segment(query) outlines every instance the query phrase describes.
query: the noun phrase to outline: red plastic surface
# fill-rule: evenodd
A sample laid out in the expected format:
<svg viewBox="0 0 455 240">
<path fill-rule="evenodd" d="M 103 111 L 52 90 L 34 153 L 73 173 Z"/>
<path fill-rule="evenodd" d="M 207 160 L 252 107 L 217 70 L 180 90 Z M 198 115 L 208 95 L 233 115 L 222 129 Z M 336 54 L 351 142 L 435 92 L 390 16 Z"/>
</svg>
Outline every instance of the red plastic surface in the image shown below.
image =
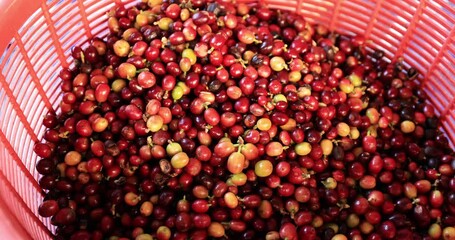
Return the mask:
<svg viewBox="0 0 455 240">
<path fill-rule="evenodd" d="M 0 217 L 9 221 L 0 221 L 0 233 L 8 239 L 49 239 L 52 228 L 49 221 L 38 216 L 37 209 L 42 197 L 37 183 L 38 175 L 34 168 L 37 157 L 32 150 L 33 143 L 42 137 L 44 129 L 41 125 L 42 116 L 48 111 L 57 107 L 59 95 L 57 74 L 61 66 L 68 66 L 70 62 L 70 50 L 72 46 L 82 44 L 94 36 L 103 36 L 106 32 L 106 12 L 116 3 L 124 2 L 131 5 L 135 0 L 70 0 L 44 0 L 38 1 L 16 0 L 14 1 L 0 1 L 0 88 L 0 198 Z M 455 3 L 449 0 L 411 0 L 407 1 L 395 0 L 324 0 L 258 0 L 262 4 L 274 8 L 296 11 L 302 14 L 309 22 L 322 24 L 343 33 L 365 35 L 375 46 L 385 50 L 387 57 L 392 60 L 402 57 L 421 72 L 421 81 L 438 113 L 442 116 L 443 129 L 454 144 L 455 140 Z M 239 0 L 236 2 L 253 2 L 253 0 Z"/>
<path fill-rule="evenodd" d="M 8 205 L 6 205 L 1 199 L 0 201 L 0 219 L 2 219 L 2 231 L 0 231 L 0 238 L 3 239 L 30 239 L 31 237 L 28 233 L 23 227 L 17 220 L 16 218 L 10 216 L 13 214 L 9 209 Z M 3 229 L 8 229 L 8 231 L 4 231 Z"/>
</svg>

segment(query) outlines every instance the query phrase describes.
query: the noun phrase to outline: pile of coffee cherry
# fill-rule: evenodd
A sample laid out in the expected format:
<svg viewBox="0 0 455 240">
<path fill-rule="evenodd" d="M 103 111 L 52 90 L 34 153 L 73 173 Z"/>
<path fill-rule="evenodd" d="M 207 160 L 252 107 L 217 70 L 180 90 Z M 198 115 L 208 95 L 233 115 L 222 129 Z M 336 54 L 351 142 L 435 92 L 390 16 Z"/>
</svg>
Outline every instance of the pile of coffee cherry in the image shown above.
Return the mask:
<svg viewBox="0 0 455 240">
<path fill-rule="evenodd" d="M 73 47 L 74 68 L 60 71 L 62 98 L 58 111 L 45 115 L 43 123 L 47 129 L 41 142 L 33 147 L 39 158 L 36 168 L 41 175 L 39 182 L 45 196 L 38 210 L 41 216 L 51 218 L 51 223 L 56 226 L 55 239 L 100 240 L 235 239 L 304 240 L 455 239 L 455 202 L 454 153 L 446 136 L 438 129 L 440 122 L 419 83 L 419 72 L 414 68 L 408 68 L 401 60 L 389 62 L 382 51 L 372 48 L 370 42 L 360 36 L 346 36 L 317 25 L 311 25 L 296 13 L 270 9 L 263 5 L 207 0 L 143 0 L 133 7 L 116 6 L 108 15 L 109 34 L 104 38 L 93 38 L 85 48 Z"/>
</svg>

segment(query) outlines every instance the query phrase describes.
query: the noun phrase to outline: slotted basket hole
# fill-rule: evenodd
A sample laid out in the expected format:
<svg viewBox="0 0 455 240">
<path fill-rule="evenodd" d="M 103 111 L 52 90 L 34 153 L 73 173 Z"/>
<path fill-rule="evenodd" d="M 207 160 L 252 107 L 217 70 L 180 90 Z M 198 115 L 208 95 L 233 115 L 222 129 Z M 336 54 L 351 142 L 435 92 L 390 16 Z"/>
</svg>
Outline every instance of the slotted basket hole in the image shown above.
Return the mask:
<svg viewBox="0 0 455 240">
<path fill-rule="evenodd" d="M 326 12 L 326 10 L 332 9 L 334 6 L 335 5 L 333 1 L 324 1 L 322 2 L 318 0 L 308 0 L 306 1 L 302 1 L 302 5 L 301 8 L 307 8 L 305 7 L 310 6 L 314 9 L 316 9 L 322 12 Z"/>
<path fill-rule="evenodd" d="M 437 81 L 428 81 L 427 84 L 428 89 L 432 91 L 429 92 L 431 102 L 435 105 L 435 108 L 439 110 L 437 111 L 440 113 L 444 110 L 448 102 L 447 98 L 448 94 L 445 89 L 441 87 L 440 80 L 441 80 L 445 78 L 444 74 L 441 74 L 441 72 L 435 72 L 432 76 L 437 78 L 435 79 L 440 79 Z"/>
<path fill-rule="evenodd" d="M 349 24 L 350 20 L 346 20 L 346 21 L 338 25 L 337 28 L 347 35 L 352 36 L 357 34 L 364 31 L 362 30 L 365 28 L 357 26 L 350 23 Z"/>
<path fill-rule="evenodd" d="M 448 80 L 450 81 L 447 80 L 451 78 L 453 79 L 454 75 L 453 72 L 451 73 L 443 70 L 447 69 L 454 65 L 446 56 L 443 56 L 440 62 L 439 67 L 439 68 L 435 70 L 437 70 L 444 74 L 447 77 L 442 82 L 447 85 L 450 86 L 449 81 L 453 82 L 453 80 Z"/>
<path fill-rule="evenodd" d="M 404 35 L 405 37 L 406 31 L 401 30 L 399 24 L 394 24 L 390 26 L 389 31 L 390 36 L 394 37 L 398 40 L 399 39 L 403 39 Z"/>
<path fill-rule="evenodd" d="M 426 39 L 422 38 L 420 34 L 416 32 L 413 39 L 409 42 L 408 47 L 414 49 L 414 51 L 419 52 L 419 54 L 423 54 L 425 55 L 420 55 L 420 59 L 422 57 L 428 58 L 425 60 L 432 61 L 437 54 L 438 53 L 436 49 L 434 48 L 428 43 L 428 39 Z M 442 46 L 442 44 L 439 45 Z"/>
<path fill-rule="evenodd" d="M 137 4 L 136 0 L 120 0 L 125 7 L 126 8 L 132 7 Z M 293 1 L 295 0 L 291 0 L 289 1 Z"/>
<path fill-rule="evenodd" d="M 328 13 L 332 12 L 335 4 L 331 1 L 327 1 L 311 0 L 307 0 L 309 1 L 302 2 L 300 8 L 301 11 L 310 9 L 321 13 L 326 13 L 328 14 L 322 17 L 329 18 L 330 18 L 330 14 Z"/>
<path fill-rule="evenodd" d="M 48 51 L 50 48 L 54 48 L 53 43 L 48 40 L 44 39 L 40 39 L 38 44 L 40 45 L 40 51 L 32 52 L 32 53 L 29 57 L 31 63 L 39 77 L 40 77 L 39 72 L 41 72 L 42 69 L 41 68 L 42 64 L 47 60 L 45 59 L 44 59 L 42 54 L 47 53 L 44 51 Z M 46 36 L 49 36 L 47 33 Z"/>
<path fill-rule="evenodd" d="M 78 46 L 87 40 L 87 36 L 85 34 L 85 30 L 81 29 L 73 29 L 73 31 L 60 39 L 60 40 L 63 44 L 62 45 L 62 49 L 69 49 L 69 50 L 74 46 Z"/>
<path fill-rule="evenodd" d="M 384 53 L 384 59 L 390 61 L 391 58 L 396 51 L 397 50 L 396 46 L 391 43 L 390 40 L 389 40 L 376 36 L 373 32 L 371 38 L 373 40 L 374 44 L 377 48 L 382 50 Z"/>
<path fill-rule="evenodd" d="M 321 4 L 322 2 L 318 2 L 312 1 L 306 1 L 301 3 L 300 9 L 300 13 L 302 14 L 304 18 L 307 17 L 311 18 L 315 22 L 320 23 L 318 24 L 323 24 L 329 21 L 330 19 L 331 12 L 333 8 L 333 3 L 329 1 L 327 1 L 323 2 L 324 4 Z M 298 5 L 295 9 L 294 9 L 290 11 L 295 11 L 298 7 Z"/>
<path fill-rule="evenodd" d="M 18 82 L 14 80 L 16 76 L 17 77 L 25 67 L 25 62 L 24 64 L 23 59 L 19 52 L 17 47 L 16 46 L 17 50 L 14 50 L 14 53 L 9 57 L 11 57 L 10 61 L 7 62 L 4 69 L 6 72 L 3 73 L 5 77 L 5 81 L 10 85 L 14 85 Z"/>
<path fill-rule="evenodd" d="M 65 19 L 65 24 L 60 27 L 56 28 L 57 34 L 61 43 L 64 44 L 65 42 L 64 43 L 65 36 L 71 35 L 77 33 L 75 32 L 83 31 L 81 18 L 79 15 L 75 15 L 74 17 L 67 19 Z"/>
<path fill-rule="evenodd" d="M 21 58 L 19 55 L 19 48 L 14 44 L 15 45 L 10 47 L 10 51 L 4 58 L 4 65 L 2 69 L 2 73 L 4 76 L 9 75 L 14 73 L 15 68 L 11 67 L 12 66 L 17 63 L 18 59 L 22 59 Z M 8 79 L 6 81 L 10 80 L 12 79 Z"/>
<path fill-rule="evenodd" d="M 404 33 L 402 33 L 396 30 L 392 25 L 387 22 L 378 22 L 375 26 L 371 31 L 371 34 L 375 34 L 379 37 L 386 37 L 391 40 L 394 44 L 398 45 L 399 43 L 402 39 L 404 35 Z"/>
<path fill-rule="evenodd" d="M 397 23 L 395 23 L 390 26 L 391 28 L 392 29 L 398 33 L 402 36 L 404 36 L 408 30 L 404 25 Z"/>
<path fill-rule="evenodd" d="M 94 15 L 101 16 L 102 14 L 106 15 L 109 10 L 113 7 L 113 4 L 105 1 L 92 0 L 94 1 L 84 1 L 85 11 L 89 17 L 88 17 L 89 22 L 93 20 L 93 18 L 89 18 L 92 17 Z"/>
<path fill-rule="evenodd" d="M 14 39 L 12 39 L 10 43 L 7 46 L 4 52 L 1 54 L 0 59 L 0 66 L 2 69 L 2 74 L 5 71 L 4 66 L 8 60 L 8 58 L 11 54 L 12 48 L 11 46 L 16 44 Z"/>
<path fill-rule="evenodd" d="M 371 32 L 371 37 L 370 37 L 373 41 L 374 45 L 379 47 L 379 48 L 387 53 L 387 56 L 391 56 L 396 52 L 398 43 L 399 43 L 399 40 L 387 33 L 387 34 L 381 30 L 380 31 L 381 26 L 376 26 Z"/>
<path fill-rule="evenodd" d="M 442 40 L 434 37 L 436 36 L 429 36 L 427 32 L 418 31 L 414 34 L 413 38 L 410 43 L 411 44 L 416 41 L 415 45 L 414 43 L 415 47 L 421 47 L 422 45 L 427 49 L 434 54 L 437 54 L 438 50 L 436 50 L 441 48 L 445 40 L 440 41 Z"/>
<path fill-rule="evenodd" d="M 455 130 L 454 132 L 455 126 L 455 111 L 449 111 L 446 117 L 446 120 L 444 125 L 443 126 L 443 127 L 451 140 L 451 144 L 452 148 L 454 147 L 455 137 Z"/>
<path fill-rule="evenodd" d="M 30 86 L 35 86 L 32 80 L 28 71 L 29 70 L 25 68 L 25 62 L 18 67 L 18 71 L 17 75 L 14 76 L 14 83 L 10 84 L 10 87 L 15 98 L 21 110 L 23 110 L 25 105 L 29 104 L 28 99 L 24 99 L 24 95 L 26 91 L 25 89 L 29 87 Z"/>
<path fill-rule="evenodd" d="M 36 162 L 38 158 L 32 150 L 29 151 L 25 152 L 24 152 L 21 157 L 23 157 L 29 159 L 28 164 L 26 167 L 31 170 L 29 170 L 30 173 L 34 179 L 38 179 L 40 175 L 36 169 Z M 31 146 L 35 144 L 34 143 L 33 140 L 29 137 L 25 139 L 24 144 L 27 144 Z"/>
<path fill-rule="evenodd" d="M 365 6 L 361 5 L 355 3 L 355 1 L 343 1 L 345 2 L 341 2 L 342 6 L 339 11 L 340 15 L 339 14 L 340 21 L 343 16 L 347 19 L 349 19 L 357 21 L 357 23 L 355 24 L 361 25 L 366 27 L 367 26 L 373 12 L 373 8 L 366 8 Z M 338 24 L 341 22 L 337 22 Z"/>
<path fill-rule="evenodd" d="M 396 30 L 398 29 L 394 28 L 394 25 L 387 22 L 378 22 L 375 26 L 371 31 L 371 34 L 374 35 L 378 36 L 378 38 L 385 38 L 396 46 L 399 46 L 400 43 L 403 38 L 405 33 L 403 32 L 398 31 Z"/>
<path fill-rule="evenodd" d="M 288 4 L 284 5 L 283 2 L 279 1 L 268 1 L 268 7 L 275 9 L 285 10 L 290 11 L 295 11 L 296 7 L 296 1 L 287 1 Z"/>
<path fill-rule="evenodd" d="M 280 6 L 291 7 L 297 7 L 298 0 L 292 0 L 286 1 L 284 4 L 282 1 L 278 0 L 264 0 L 263 2 L 267 4 L 267 7 L 271 7 L 272 6 L 268 4 L 277 4 L 281 3 Z M 251 2 L 253 1 L 244 1 L 248 3 Z M 258 1 L 256 1 L 256 3 L 259 2 L 260 4 L 260 0 Z M 302 3 L 303 5 L 303 2 Z"/>
<path fill-rule="evenodd" d="M 96 36 L 103 38 L 109 33 L 109 30 L 104 27 L 103 25 L 100 25 L 92 29 L 92 33 L 95 37 Z"/>
<path fill-rule="evenodd" d="M 5 116 L 8 116 L 5 114 L 7 103 L 6 101 L 7 97 L 5 91 L 3 88 L 0 88 L 0 99 L 1 103 L 0 108 L 0 130 L 2 130 L 4 123 L 9 119 Z"/>
<path fill-rule="evenodd" d="M 50 39 L 50 34 L 47 27 L 47 24 L 43 22 L 42 25 L 36 26 L 35 27 L 37 28 L 30 28 L 30 31 L 31 29 L 33 35 L 27 38 L 25 34 L 21 37 L 21 41 L 24 43 L 24 47 L 30 57 L 35 55 L 40 52 L 42 45 L 46 43 L 50 44 L 52 43 L 48 40 Z"/>
<path fill-rule="evenodd" d="M 18 118 L 16 118 L 10 122 L 8 127 L 11 129 L 10 132 L 6 132 L 5 135 L 6 139 L 11 145 L 11 146 L 16 153 L 18 150 L 15 145 L 15 138 L 19 137 L 21 132 L 17 132 L 20 121 Z M 23 180 L 27 178 L 26 177 L 20 178 L 16 177 L 20 174 L 21 175 L 25 173 L 19 168 L 15 170 L 8 169 L 9 179 L 14 179 L 12 182 L 12 186 L 19 192 L 17 193 L 21 193 L 21 181 L 25 181 Z M 10 161 L 13 166 L 17 166 L 18 168 L 18 162 L 14 160 L 13 161 L 13 156 L 9 156 Z M 14 111 L 11 106 L 11 112 L 15 112 Z M 21 162 L 20 158 L 19 161 Z"/>
<path fill-rule="evenodd" d="M 93 35 L 94 36 L 103 38 L 106 35 L 99 35 L 99 32 L 103 31 L 101 30 L 106 30 L 106 32 L 108 32 L 108 28 L 107 21 L 108 17 L 106 13 L 104 13 L 108 11 L 114 6 L 111 4 L 107 5 L 106 4 L 100 14 L 93 13 L 89 15 L 88 19 L 93 18 L 97 19 L 99 20 L 90 21 L 90 25 L 91 31 Z"/>
<path fill-rule="evenodd" d="M 32 26 L 41 24 L 42 19 L 44 19 L 43 14 L 43 12 L 39 9 L 33 13 L 23 24 L 17 31 L 19 34 L 20 35 L 24 35 L 27 30 Z"/>
<path fill-rule="evenodd" d="M 368 15 L 364 12 L 360 12 L 354 16 L 353 17 L 352 11 L 349 10 L 349 6 L 344 6 L 339 10 L 339 14 L 338 16 L 336 25 L 347 25 L 347 22 L 343 22 L 345 21 L 349 21 L 349 24 L 354 24 L 360 26 L 367 26 Z M 360 11 L 362 10 L 357 10 Z"/>
<path fill-rule="evenodd" d="M 454 93 L 454 89 L 451 89 L 451 85 L 446 79 L 453 77 L 442 71 L 438 70 L 435 73 L 440 76 L 440 80 L 442 80 L 443 81 L 438 81 L 438 84 L 434 84 L 437 86 L 441 88 L 445 100 L 444 105 L 446 105 L 446 107 L 450 107 L 448 105 L 450 102 L 451 96 L 454 96 L 455 92 Z"/>
<path fill-rule="evenodd" d="M 70 18 L 77 14 L 78 10 L 77 3 L 76 5 L 76 0 L 65 0 L 49 8 L 49 10 L 51 17 L 52 22 L 53 22 L 55 27 L 58 28 L 62 23 L 62 19 Z"/>
<path fill-rule="evenodd" d="M 43 38 L 45 36 L 43 36 L 47 31 L 47 22 L 46 24 L 45 19 L 43 16 L 39 16 L 36 20 L 32 22 L 21 31 L 17 32 L 21 36 L 21 40 L 24 44 L 24 48 L 28 51 L 26 52 L 34 52 L 38 50 L 39 44 L 37 47 L 37 42 L 38 40 Z"/>
<path fill-rule="evenodd" d="M 58 66 L 56 63 L 58 60 L 57 56 L 55 54 L 50 56 L 50 59 L 54 61 L 50 61 L 44 65 L 42 66 L 47 68 L 43 71 L 42 82 L 43 88 L 46 89 L 46 92 L 51 88 L 55 87 L 56 84 L 59 84 L 55 81 L 53 81 L 51 80 L 51 76 L 54 72 L 58 72 L 59 71 Z"/>
<path fill-rule="evenodd" d="M 328 17 L 324 14 L 320 14 L 315 12 L 311 12 L 311 11 L 306 12 L 302 10 L 301 9 L 301 13 L 309 18 L 311 20 L 304 20 L 312 24 L 317 24 L 321 25 L 326 26 L 330 19 L 329 17 Z"/>
<path fill-rule="evenodd" d="M 387 26 L 393 25 L 394 24 L 398 24 L 406 28 L 409 26 L 410 22 L 409 20 L 413 17 L 407 16 L 398 15 L 395 11 L 383 8 L 381 8 L 377 17 L 378 22 L 382 23 Z"/>
<path fill-rule="evenodd" d="M 426 13 L 428 14 L 429 18 L 440 23 L 438 24 L 443 26 L 442 30 L 443 29 L 450 29 L 454 26 L 455 22 L 455 17 L 454 19 L 453 15 L 455 12 L 454 8 L 450 9 L 450 7 L 442 5 L 438 5 L 442 1 L 427 1 L 428 5 L 429 5 L 426 9 Z"/>
<path fill-rule="evenodd" d="M 39 94 L 34 83 L 30 81 L 32 80 L 30 76 L 24 76 L 27 77 L 23 80 L 28 81 L 29 84 L 26 84 L 21 87 L 21 89 L 17 95 L 17 100 L 20 106 L 24 113 L 26 113 L 25 115 L 29 124 L 31 125 L 32 129 L 35 129 L 37 122 L 32 120 L 37 117 L 35 115 L 40 113 L 31 110 L 41 108 L 45 106 L 42 98 Z M 29 102 L 32 98 L 33 100 L 36 104 L 29 104 Z M 29 114 L 32 113 L 34 114 Z"/>
<path fill-rule="evenodd" d="M 46 3 L 49 9 L 50 8 L 51 8 L 58 4 L 60 4 L 66 0 L 47 0 Z"/>
<path fill-rule="evenodd" d="M 439 40 L 438 42 L 442 42 L 445 40 L 449 33 L 448 29 L 447 29 L 439 22 L 432 20 L 430 17 L 426 16 L 421 20 L 422 25 L 421 23 L 419 26 L 416 32 L 421 32 L 421 33 Z"/>
<path fill-rule="evenodd" d="M 407 49 L 406 53 L 403 56 L 405 61 L 412 61 L 411 65 L 421 72 L 423 72 L 428 68 L 431 63 L 431 57 L 429 57 L 430 59 L 420 57 L 423 55 L 423 54 L 419 48 L 415 49 L 414 46 L 409 46 Z"/>
<path fill-rule="evenodd" d="M 378 24 L 374 26 L 376 27 L 372 29 L 371 34 L 376 36 L 377 38 L 385 40 L 393 44 L 395 45 L 393 46 L 398 46 L 401 41 L 401 40 L 403 37 L 403 35 L 397 32 L 390 27 L 390 26 L 382 24 Z"/>
<path fill-rule="evenodd" d="M 394 16 L 401 21 L 408 22 L 410 22 L 414 15 L 417 10 L 420 1 L 412 0 L 410 1 L 400 1 L 394 2 L 388 1 L 384 1 L 382 7 L 383 13 L 387 13 L 393 16 Z"/>
<path fill-rule="evenodd" d="M 16 153 L 16 154 L 20 155 L 21 149 L 23 147 L 23 143 L 21 138 L 25 138 L 27 134 L 27 132 L 24 125 L 16 115 L 17 118 L 12 122 L 11 126 L 10 126 L 12 131 L 7 135 L 6 136 L 11 145 Z M 31 170 L 27 168 L 27 160 L 25 159 L 19 159 L 26 168 L 27 170 Z M 27 179 L 25 176 L 21 180 Z M 24 172 L 20 170 L 18 170 L 22 173 Z"/>
<path fill-rule="evenodd" d="M 59 104 L 58 98 L 59 99 L 60 98 L 62 94 L 59 82 L 58 73 L 57 71 L 51 74 L 48 80 L 49 81 L 48 86 L 49 84 L 49 88 L 47 92 L 48 94 L 50 103 L 51 103 L 54 110 L 58 108 Z"/>
<path fill-rule="evenodd" d="M 394 30 L 389 26 L 380 25 L 378 24 L 372 29 L 371 34 L 371 35 L 375 36 L 379 39 L 385 40 L 392 44 L 396 47 L 400 42 L 403 36 L 404 35 L 402 35 Z"/>
<path fill-rule="evenodd" d="M 37 104 L 33 105 L 27 105 L 24 109 L 25 112 L 29 112 L 34 114 L 28 114 L 26 115 L 32 129 L 41 130 L 39 129 L 43 126 L 42 125 L 43 118 L 48 111 L 44 104 Z M 37 102 L 42 102 L 41 98 L 39 95 L 38 91 L 32 89 L 31 99 L 33 99 Z M 42 139 L 44 131 L 38 131 L 39 135 L 38 134 L 38 139 Z M 32 148 L 28 149 L 29 153 L 33 153 Z M 30 170 L 35 171 L 34 167 Z M 42 129 L 45 130 L 45 128 Z M 27 115 L 32 115 L 30 116 Z"/>
<path fill-rule="evenodd" d="M 47 70 L 43 67 L 52 59 L 50 58 L 52 55 L 56 55 L 55 53 L 55 49 L 54 45 L 50 44 L 47 44 L 42 46 L 42 50 L 41 54 L 37 54 L 33 56 L 30 60 L 31 63 L 40 81 L 43 81 L 43 73 Z M 54 60 L 57 61 L 59 60 Z"/>
<path fill-rule="evenodd" d="M 345 26 L 345 27 L 350 25 L 354 26 L 359 29 L 360 29 L 360 32 L 363 32 L 366 27 L 367 27 L 369 18 L 368 15 L 361 13 L 358 16 L 358 18 L 352 16 L 352 12 L 344 8 L 340 10 L 338 20 L 341 21 L 336 24 L 336 25 L 340 26 L 341 25 Z"/>
<path fill-rule="evenodd" d="M 451 66 L 455 65 L 455 47 L 453 43 L 455 42 L 455 36 L 453 40 L 452 39 L 452 44 L 447 45 L 447 50 L 444 54 L 444 55 L 448 61 L 452 64 Z M 455 73 L 455 69 L 451 68 L 449 68 L 447 69 L 453 73 Z M 455 78 L 450 79 L 453 81 L 455 81 Z"/>
<path fill-rule="evenodd" d="M 35 164 L 37 159 L 34 157 L 32 157 L 31 150 L 30 148 L 30 150 L 18 152 L 18 155 L 22 161 L 25 167 L 33 177 L 33 172 L 36 172 L 35 168 Z M 33 146 L 34 143 L 29 135 L 24 131 L 22 135 L 22 138 L 18 144 L 22 145 L 23 146 L 27 144 L 30 144 L 28 145 Z"/>
<path fill-rule="evenodd" d="M 46 92 L 49 97 L 49 100 L 52 105 L 53 105 L 53 109 L 56 109 L 58 106 L 56 99 L 61 92 L 60 85 L 56 75 L 59 73 L 55 72 L 50 74 L 51 78 L 50 76 L 45 82 L 44 81 L 43 88 L 45 83 L 47 89 Z"/>
<path fill-rule="evenodd" d="M 96 28 L 100 26 L 104 27 L 105 28 L 107 27 L 106 22 L 107 18 L 103 16 L 99 15 L 101 16 L 95 17 L 95 20 L 92 21 L 91 20 L 89 25 L 92 33 L 94 32 L 94 28 Z"/>
</svg>

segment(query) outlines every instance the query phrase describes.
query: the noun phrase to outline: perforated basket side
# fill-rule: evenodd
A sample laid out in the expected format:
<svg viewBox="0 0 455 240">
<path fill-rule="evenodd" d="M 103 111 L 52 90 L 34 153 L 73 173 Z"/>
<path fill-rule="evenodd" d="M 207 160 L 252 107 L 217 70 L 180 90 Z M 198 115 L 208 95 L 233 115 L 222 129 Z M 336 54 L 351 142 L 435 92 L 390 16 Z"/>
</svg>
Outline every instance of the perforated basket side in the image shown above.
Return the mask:
<svg viewBox="0 0 455 240">
<path fill-rule="evenodd" d="M 27 21 L 22 17 L 24 21 L 20 24 L 16 22 L 8 26 L 12 34 L 6 44 L 5 35 L 0 40 L 0 47 L 4 46 L 0 60 L 0 189 L 0 195 L 13 214 L 12 218 L 17 218 L 32 239 L 49 239 L 52 228 L 48 219 L 39 217 L 37 210 L 43 196 L 38 184 L 39 175 L 35 169 L 35 164 L 38 159 L 32 150 L 33 143 L 42 138 L 45 129 L 42 125 L 42 118 L 47 112 L 57 108 L 60 95 L 58 75 L 61 66 L 66 67 L 70 64 L 70 51 L 73 46 L 81 45 L 93 36 L 102 36 L 107 33 L 106 12 L 114 6 L 114 1 L 84 1 L 80 0 L 66 1 L 46 1 L 35 6 L 31 4 L 35 11 L 18 11 L 29 1 L 17 1 L 16 5 L 12 4 L 9 8 L 18 12 L 6 12 L 7 16 L 2 16 L 2 22 L 14 14 L 20 14 L 29 12 Z M 134 0 L 127 0 L 122 3 L 129 4 Z M 0 229 L 6 233 L 9 229 Z M 0 25 L 4 29 L 5 25 Z"/>
</svg>

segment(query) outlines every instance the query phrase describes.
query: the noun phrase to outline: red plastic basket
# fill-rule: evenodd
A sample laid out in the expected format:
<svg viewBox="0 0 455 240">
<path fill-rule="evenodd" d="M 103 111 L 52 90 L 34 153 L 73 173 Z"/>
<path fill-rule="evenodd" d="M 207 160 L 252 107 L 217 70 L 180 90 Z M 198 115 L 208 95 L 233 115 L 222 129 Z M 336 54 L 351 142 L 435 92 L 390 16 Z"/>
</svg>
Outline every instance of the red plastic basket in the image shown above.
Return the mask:
<svg viewBox="0 0 455 240">
<path fill-rule="evenodd" d="M 42 116 L 50 110 L 57 107 L 60 95 L 57 75 L 61 66 L 70 66 L 70 50 L 72 46 L 83 44 L 93 36 L 102 36 L 107 32 L 106 12 L 116 4 L 134 4 L 134 0 L 115 1 L 111 0 L 44 0 L 38 1 L 16 0 L 14 1 L 0 1 L 0 84 L 0 218 L 0 236 L 9 239 L 49 239 L 53 230 L 49 221 L 38 216 L 37 209 L 42 197 L 37 181 L 39 176 L 35 169 L 36 156 L 32 150 L 33 143 L 41 138 L 45 129 L 41 125 Z M 402 57 L 411 65 L 415 66 L 421 73 L 421 81 L 438 113 L 442 116 L 443 130 L 447 133 L 453 145 L 455 137 L 455 3 L 450 0 L 411 0 L 405 1 L 375 0 L 324 0 L 262 0 L 261 3 L 272 8 L 285 9 L 299 12 L 309 21 L 322 24 L 346 34 L 361 34 L 372 41 L 375 46 L 385 51 L 387 57 L 392 60 Z M 245 0 L 237 2 L 251 2 Z"/>
</svg>

